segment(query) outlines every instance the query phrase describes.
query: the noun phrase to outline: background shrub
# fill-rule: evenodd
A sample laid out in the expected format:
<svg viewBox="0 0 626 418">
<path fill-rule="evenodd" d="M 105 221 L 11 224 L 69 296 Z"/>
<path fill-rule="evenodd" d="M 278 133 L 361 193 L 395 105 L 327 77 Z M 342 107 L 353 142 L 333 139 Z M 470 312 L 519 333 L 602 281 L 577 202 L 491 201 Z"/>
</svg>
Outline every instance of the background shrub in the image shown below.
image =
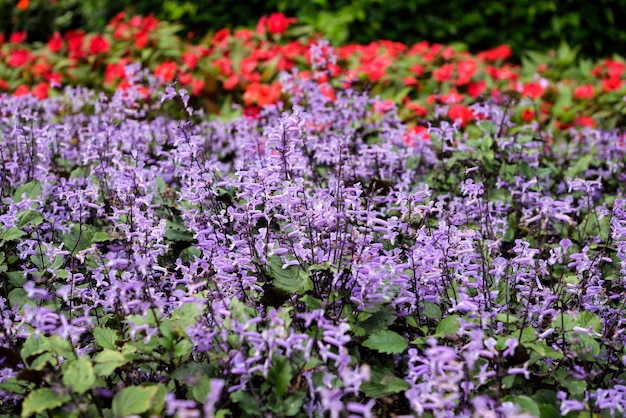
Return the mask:
<svg viewBox="0 0 626 418">
<path fill-rule="evenodd" d="M 46 40 L 55 30 L 62 31 L 79 28 L 94 31 L 102 30 L 109 19 L 122 10 L 145 15 L 152 13 L 161 20 L 178 21 L 197 38 L 223 27 L 254 26 L 261 16 L 280 11 L 312 26 L 335 44 L 349 42 L 366 43 L 376 39 L 389 39 L 409 44 L 423 40 L 448 44 L 459 41 L 465 43 L 473 51 L 488 49 L 505 42 L 511 45 L 517 56 L 524 50 L 548 50 L 557 47 L 561 41 L 579 47 L 582 55 L 590 57 L 606 57 L 614 53 L 625 54 L 626 32 L 619 30 L 618 23 L 626 19 L 626 0 L 602 0 L 592 3 L 582 0 L 505 0 L 498 2 L 487 0 L 458 0 L 443 2 L 428 0 L 414 0 L 399 2 L 388 2 L 381 0 L 317 0 L 310 2 L 290 0 L 240 0 L 229 2 L 199 2 L 187 0 L 86 0 L 29 0 L 0 0 L 0 31 L 7 34 L 17 30 L 28 30 L 31 40 Z"/>
</svg>

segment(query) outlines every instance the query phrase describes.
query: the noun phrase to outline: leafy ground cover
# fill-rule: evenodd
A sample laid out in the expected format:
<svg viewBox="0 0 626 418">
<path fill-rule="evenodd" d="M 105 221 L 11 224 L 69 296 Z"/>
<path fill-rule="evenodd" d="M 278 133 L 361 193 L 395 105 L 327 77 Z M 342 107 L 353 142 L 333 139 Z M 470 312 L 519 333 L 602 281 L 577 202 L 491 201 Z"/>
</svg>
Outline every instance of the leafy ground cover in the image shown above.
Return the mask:
<svg viewBox="0 0 626 418">
<path fill-rule="evenodd" d="M 327 416 L 336 417 L 411 416 L 601 417 L 622 416 L 626 408 L 626 297 L 626 143 L 619 121 L 622 67 L 618 60 L 604 61 L 593 80 L 552 83 L 503 78 L 501 90 L 486 76 L 489 94 L 470 99 L 458 82 L 460 63 L 432 68 L 417 81 L 436 96 L 423 115 L 417 99 L 386 101 L 398 80 L 419 92 L 416 86 L 386 72 L 387 85 L 358 70 L 354 77 L 337 62 L 362 62 L 363 48 L 333 50 L 323 42 L 310 43 L 309 69 L 288 68 L 267 86 L 276 86 L 276 99 L 257 109 L 225 119 L 210 118 L 194 104 L 193 83 L 169 84 L 157 67 L 125 66 L 118 81 L 127 82 L 109 96 L 83 86 L 51 90 L 46 94 L 3 94 L 0 99 L 0 191 L 0 262 L 2 321 L 0 331 L 0 411 L 15 416 Z M 550 96 L 557 102 L 569 90 L 574 110 L 593 122 L 567 127 L 554 111 L 540 112 Z M 485 62 L 505 59 L 505 47 L 482 55 Z M 547 60 L 544 74 L 568 72 Z M 472 57 L 441 46 L 434 54 Z M 613 80 L 616 90 L 602 89 L 603 81 Z M 505 64 L 482 73 L 510 71 Z M 455 76 L 436 80 L 451 68 Z M 385 66 L 374 60 L 371 70 Z"/>
</svg>

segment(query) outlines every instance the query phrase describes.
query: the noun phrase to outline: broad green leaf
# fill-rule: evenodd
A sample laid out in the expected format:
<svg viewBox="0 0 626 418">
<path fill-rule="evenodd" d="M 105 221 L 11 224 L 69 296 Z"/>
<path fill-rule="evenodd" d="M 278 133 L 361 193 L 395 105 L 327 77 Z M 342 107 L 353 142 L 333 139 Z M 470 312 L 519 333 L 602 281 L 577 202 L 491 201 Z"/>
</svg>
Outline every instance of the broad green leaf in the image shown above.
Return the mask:
<svg viewBox="0 0 626 418">
<path fill-rule="evenodd" d="M 12 228 L 5 229 L 0 231 L 0 240 L 10 241 L 15 240 L 27 234 L 23 231 L 22 230 L 17 228 L 11 227 Z"/>
<path fill-rule="evenodd" d="M 442 312 L 439 306 L 433 303 L 429 302 L 424 302 L 422 305 L 423 309 L 422 310 L 422 314 L 427 318 L 437 320 L 441 320 L 442 318 Z"/>
<path fill-rule="evenodd" d="M 194 240 L 193 235 L 183 224 L 178 224 L 168 220 L 166 222 L 166 231 L 164 235 L 167 240 L 175 241 L 190 242 Z"/>
<path fill-rule="evenodd" d="M 377 367 L 373 367 L 371 371 L 371 376 L 369 382 L 366 382 L 361 385 L 361 390 L 367 397 L 374 398 L 379 398 L 403 392 L 409 388 L 410 384 L 403 379 L 397 377 L 387 370 Z"/>
<path fill-rule="evenodd" d="M 41 335 L 37 337 L 37 336 L 31 334 L 26 340 L 23 345 L 20 354 L 23 359 L 27 359 L 32 356 L 43 353 L 51 349 L 50 340 L 46 337 Z"/>
<path fill-rule="evenodd" d="M 97 376 L 106 377 L 110 375 L 119 367 L 127 363 L 128 361 L 126 357 L 121 353 L 117 351 L 110 350 L 105 348 L 104 350 L 96 355 L 94 359 L 95 364 L 94 367 L 94 372 Z"/>
<path fill-rule="evenodd" d="M 556 406 L 549 404 L 541 404 L 539 405 L 540 413 L 539 417 L 542 418 L 561 418 L 562 416 L 559 410 Z"/>
<path fill-rule="evenodd" d="M 72 398 L 68 395 L 60 395 L 51 389 L 47 388 L 41 388 L 30 392 L 23 402 L 22 407 L 21 417 L 24 418 L 32 416 L 34 414 L 57 408 L 67 402 Z"/>
<path fill-rule="evenodd" d="M 13 196 L 13 202 L 17 203 L 22 201 L 22 197 L 25 193 L 27 199 L 32 200 L 36 199 L 41 195 L 42 191 L 42 187 L 41 183 L 37 180 L 24 184 L 19 186 Z"/>
<path fill-rule="evenodd" d="M 355 325 L 361 328 L 367 332 L 367 334 L 371 334 L 381 330 L 387 329 L 396 319 L 396 315 L 394 310 L 388 307 L 382 307 L 376 312 L 375 312 L 368 318 L 363 321 L 360 321 Z"/>
<path fill-rule="evenodd" d="M 49 339 L 51 351 L 61 356 L 66 359 L 72 359 L 76 358 L 76 356 L 73 345 L 68 340 L 57 335 L 52 335 Z"/>
<path fill-rule="evenodd" d="M 284 414 L 287 416 L 294 416 L 298 414 L 302 409 L 306 395 L 304 392 L 300 391 L 301 392 L 296 392 L 290 395 L 282 401 Z"/>
<path fill-rule="evenodd" d="M 273 256 L 268 259 L 269 274 L 272 278 L 272 284 L 283 291 L 290 292 L 301 290 L 302 286 L 307 277 L 308 276 L 300 274 L 301 267 L 298 265 L 292 265 L 283 269 L 283 262 L 279 256 Z"/>
<path fill-rule="evenodd" d="M 528 413 L 536 417 L 540 417 L 540 411 L 539 407 L 535 401 L 531 398 L 527 396 L 523 395 L 508 395 L 503 398 L 503 402 L 511 402 L 518 405 L 523 411 Z"/>
<path fill-rule="evenodd" d="M 63 378 L 63 382 L 66 386 L 71 388 L 73 392 L 81 394 L 91 389 L 96 382 L 96 379 L 91 361 L 81 356 L 80 358 L 66 361 L 62 366 Z"/>
<path fill-rule="evenodd" d="M 150 386 L 130 386 L 123 389 L 113 398 L 112 407 L 113 412 L 116 417 L 125 417 L 131 415 L 142 414 L 149 411 L 151 408 L 155 397 L 159 389 L 158 385 L 154 385 Z"/>
<path fill-rule="evenodd" d="M 382 353 L 389 354 L 397 354 L 403 352 L 408 345 L 407 341 L 402 336 L 395 332 L 387 330 L 382 330 L 373 334 L 362 343 L 363 346 Z"/>
<path fill-rule="evenodd" d="M 117 350 L 116 341 L 119 335 L 115 331 L 109 328 L 103 327 L 96 327 L 93 331 L 94 337 L 96 341 L 101 347 L 113 350 Z"/>
<path fill-rule="evenodd" d="M 30 209 L 32 210 L 26 210 L 21 212 L 17 214 L 17 226 L 20 227 L 24 226 L 28 224 L 31 226 L 37 226 L 43 223 L 44 218 L 38 211 Z"/>
<path fill-rule="evenodd" d="M 589 328 L 591 327 L 594 331 L 598 333 L 602 332 L 602 323 L 598 316 L 588 311 L 584 311 L 579 314 L 576 321 L 580 327 L 585 328 Z"/>
<path fill-rule="evenodd" d="M 90 242 L 95 243 L 112 241 L 116 238 L 111 237 L 107 232 L 102 231 L 98 231 L 93 234 L 93 236 Z"/>
<path fill-rule="evenodd" d="M 280 356 L 275 356 L 272 360 L 273 364 L 268 373 L 267 382 L 273 386 L 275 394 L 280 397 L 283 397 L 286 393 L 292 378 L 292 367 L 288 358 Z"/>
<path fill-rule="evenodd" d="M 203 375 L 193 386 L 191 392 L 193 399 L 200 403 L 204 403 L 206 400 L 206 398 L 210 391 L 210 379 L 208 375 Z"/>
<path fill-rule="evenodd" d="M 247 414 L 252 415 L 258 414 L 259 411 L 258 406 L 253 396 L 249 393 L 243 390 L 239 390 L 230 394 L 230 399 L 239 406 L 240 409 Z"/>
<path fill-rule="evenodd" d="M 460 329 L 460 325 L 458 319 L 460 318 L 456 315 L 452 315 L 442 319 L 438 325 L 434 336 L 443 337 L 450 335 L 455 335 Z"/>
</svg>

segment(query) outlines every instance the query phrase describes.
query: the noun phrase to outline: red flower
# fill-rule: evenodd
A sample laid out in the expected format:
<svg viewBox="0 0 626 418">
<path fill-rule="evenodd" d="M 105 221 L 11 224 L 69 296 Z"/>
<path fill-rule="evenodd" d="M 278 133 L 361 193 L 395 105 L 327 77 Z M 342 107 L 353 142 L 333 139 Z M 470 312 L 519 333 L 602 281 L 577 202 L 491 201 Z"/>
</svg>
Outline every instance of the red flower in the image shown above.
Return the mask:
<svg viewBox="0 0 626 418">
<path fill-rule="evenodd" d="M 226 90 L 234 90 L 239 83 L 239 78 L 237 75 L 233 74 L 225 81 L 224 81 L 223 85 Z"/>
<path fill-rule="evenodd" d="M 89 44 L 89 51 L 92 55 L 96 55 L 102 53 L 108 52 L 110 47 L 109 42 L 101 35 L 99 34 L 94 36 L 91 40 Z"/>
<path fill-rule="evenodd" d="M 602 84 L 604 91 L 609 92 L 616 90 L 619 90 L 621 87 L 621 81 L 619 78 L 615 77 L 610 77 L 612 78 L 604 79 L 602 80 Z"/>
<path fill-rule="evenodd" d="M 527 108 L 522 111 L 521 116 L 525 123 L 527 123 L 531 122 L 534 118 L 535 117 L 533 109 Z"/>
<path fill-rule="evenodd" d="M 501 45 L 497 47 L 486 51 L 480 52 L 477 55 L 478 58 L 485 61 L 492 61 L 505 60 L 512 56 L 512 51 L 509 45 Z"/>
<path fill-rule="evenodd" d="M 156 67 L 154 71 L 154 75 L 163 83 L 172 81 L 175 78 L 178 66 L 177 62 L 171 61 L 165 61 Z"/>
<path fill-rule="evenodd" d="M 11 34 L 9 38 L 9 42 L 14 44 L 18 44 L 24 42 L 27 38 L 27 32 L 23 31 L 19 31 L 21 32 L 16 32 Z"/>
<path fill-rule="evenodd" d="M 410 76 L 406 76 L 403 80 L 404 87 L 405 86 L 417 86 L 419 85 L 419 81 L 414 77 Z"/>
<path fill-rule="evenodd" d="M 9 88 L 9 84 L 4 80 L 0 79 L 0 90 L 8 90 Z"/>
<path fill-rule="evenodd" d="M 416 103 L 408 103 L 406 106 L 407 109 L 412 110 L 415 115 L 419 117 L 422 117 L 427 115 L 427 109 L 422 106 Z"/>
<path fill-rule="evenodd" d="M 578 99 L 593 99 L 594 97 L 594 86 L 592 85 L 585 85 L 577 87 L 574 91 L 574 97 Z"/>
<path fill-rule="evenodd" d="M 483 79 L 479 82 L 475 82 L 473 81 L 469 82 L 467 89 L 467 92 L 471 97 L 476 98 L 480 96 L 486 88 L 486 83 Z"/>
<path fill-rule="evenodd" d="M 192 95 L 197 96 L 201 94 L 203 89 L 205 85 L 205 81 L 203 80 L 193 78 L 191 81 L 192 91 Z"/>
<path fill-rule="evenodd" d="M 574 124 L 578 126 L 584 126 L 594 128 L 596 127 L 596 124 L 594 120 L 589 116 L 582 116 L 575 119 L 574 120 Z"/>
<path fill-rule="evenodd" d="M 475 119 L 474 112 L 469 108 L 463 105 L 459 104 L 455 104 L 449 107 L 448 113 L 448 117 L 454 121 L 461 120 L 461 126 L 465 127 L 469 121 L 470 122 Z"/>
<path fill-rule="evenodd" d="M 382 101 L 376 101 L 373 105 L 373 112 L 375 113 L 382 114 L 394 108 L 394 104 L 393 100 L 389 99 Z"/>
<path fill-rule="evenodd" d="M 182 55 L 182 60 L 184 65 L 186 65 L 188 69 L 193 70 L 196 66 L 199 60 L 199 56 L 192 52 L 187 52 Z"/>
<path fill-rule="evenodd" d="M 437 82 L 443 82 L 451 78 L 452 75 L 454 70 L 453 66 L 450 64 L 445 64 L 440 67 L 434 70 L 433 72 L 433 76 Z"/>
<path fill-rule="evenodd" d="M 476 72 L 478 68 L 477 64 L 471 59 L 467 59 L 458 63 L 457 70 L 458 77 L 456 82 L 457 86 L 463 85 L 469 83 L 471 78 Z"/>
<path fill-rule="evenodd" d="M 545 89 L 537 82 L 529 82 L 523 86 L 522 95 L 522 97 L 529 97 L 534 99 L 537 98 L 541 97 L 544 93 Z"/>
<path fill-rule="evenodd" d="M 404 137 L 404 145 L 411 146 L 415 145 L 415 139 L 419 139 L 423 141 L 427 141 L 431 139 L 428 130 L 425 126 L 417 125 L 412 128 L 408 130 Z"/>
<path fill-rule="evenodd" d="M 17 9 L 23 11 L 29 8 L 29 0 L 19 0 L 16 6 Z"/>
<path fill-rule="evenodd" d="M 19 49 L 12 53 L 8 61 L 8 65 L 15 68 L 21 67 L 23 66 L 32 59 L 32 55 L 29 50 L 23 49 Z"/>
<path fill-rule="evenodd" d="M 281 92 L 281 83 L 275 82 L 271 85 L 262 84 L 255 82 L 247 86 L 243 96 L 244 101 L 247 107 L 253 104 L 260 106 L 272 104 L 277 102 Z"/>
<path fill-rule="evenodd" d="M 17 97 L 24 96 L 30 93 L 30 90 L 28 86 L 21 84 L 23 85 L 18 86 L 18 88 L 14 91 L 13 96 Z"/>
<path fill-rule="evenodd" d="M 336 101 L 336 96 L 335 89 L 331 86 L 327 84 L 320 86 L 320 90 L 322 94 L 323 95 L 331 101 L 334 102 Z"/>
<path fill-rule="evenodd" d="M 55 32 L 50 38 L 48 42 L 47 47 L 50 52 L 55 53 L 59 51 L 63 46 L 64 41 L 59 32 Z"/>
<path fill-rule="evenodd" d="M 33 87 L 32 92 L 31 92 L 33 96 L 41 100 L 46 98 L 48 97 L 49 89 L 49 84 L 45 82 L 42 82 Z"/>
<path fill-rule="evenodd" d="M 228 28 L 224 28 L 215 33 L 215 34 L 212 41 L 211 40 L 211 45 L 215 46 L 219 45 L 221 47 L 225 47 L 227 43 L 228 37 L 230 34 L 230 29 Z"/>
<path fill-rule="evenodd" d="M 135 47 L 135 48 L 139 50 L 143 49 L 148 45 L 149 41 L 149 36 L 147 32 L 143 31 L 134 35 Z"/>
<path fill-rule="evenodd" d="M 77 31 L 73 30 L 69 31 L 65 34 L 65 37 L 68 42 L 68 46 L 70 53 L 70 58 L 79 58 L 85 55 L 85 53 L 82 49 L 84 42 L 84 31 Z"/>
<path fill-rule="evenodd" d="M 268 30 L 271 34 L 284 34 L 291 23 L 296 23 L 298 19 L 294 18 L 289 18 L 285 17 L 282 13 L 273 13 L 267 19 L 266 23 Z"/>
</svg>

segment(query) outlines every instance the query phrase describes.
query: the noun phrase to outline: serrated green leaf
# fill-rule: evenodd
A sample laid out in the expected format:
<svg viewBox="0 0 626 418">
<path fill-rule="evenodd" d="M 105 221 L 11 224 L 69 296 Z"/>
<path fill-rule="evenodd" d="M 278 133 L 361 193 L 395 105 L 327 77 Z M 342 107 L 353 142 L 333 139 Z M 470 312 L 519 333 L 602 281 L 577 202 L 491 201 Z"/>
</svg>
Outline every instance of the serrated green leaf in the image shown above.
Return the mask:
<svg viewBox="0 0 626 418">
<path fill-rule="evenodd" d="M 440 337 L 444 337 L 450 335 L 455 335 L 460 329 L 460 325 L 458 319 L 460 318 L 456 315 L 452 315 L 442 319 L 438 325 L 434 336 Z"/>
<path fill-rule="evenodd" d="M 112 241 L 116 238 L 111 237 L 107 232 L 102 231 L 98 231 L 93 234 L 93 236 L 90 242 L 95 243 Z"/>
<path fill-rule="evenodd" d="M 12 228 L 5 229 L 0 231 L 0 240 L 10 241 L 15 240 L 27 234 L 22 230 L 17 228 L 11 227 Z"/>
<path fill-rule="evenodd" d="M 117 351 L 106 349 L 96 355 L 94 359 L 95 364 L 94 367 L 94 373 L 99 376 L 106 377 L 110 375 L 119 367 L 127 363 L 128 361 L 125 356 L 121 353 Z"/>
<path fill-rule="evenodd" d="M 174 241 L 190 242 L 194 240 L 193 235 L 183 224 L 178 224 L 168 220 L 166 222 L 166 231 L 164 237 L 169 240 Z"/>
<path fill-rule="evenodd" d="M 41 224 L 44 219 L 42 215 L 38 211 L 30 209 L 32 210 L 26 210 L 21 212 L 17 214 L 17 222 L 16 224 L 19 228 L 28 224 L 33 227 Z"/>
<path fill-rule="evenodd" d="M 410 384 L 403 379 L 397 377 L 387 370 L 377 367 L 373 367 L 371 373 L 369 382 L 366 382 L 361 385 L 361 390 L 368 398 L 379 398 L 403 392 L 409 388 Z"/>
<path fill-rule="evenodd" d="M 576 320 L 579 326 L 583 328 L 587 328 L 587 329 L 591 327 L 595 332 L 600 333 L 602 330 L 602 322 L 598 316 L 588 311 L 584 311 L 579 314 Z"/>
<path fill-rule="evenodd" d="M 155 385 L 151 386 L 130 386 L 123 389 L 114 397 L 112 404 L 112 409 L 115 416 L 119 417 L 123 417 L 131 415 L 140 414 L 147 412 L 151 409 L 154 399 L 159 389 L 159 387 Z"/>
<path fill-rule="evenodd" d="M 115 343 L 118 337 L 118 333 L 109 328 L 103 327 L 96 327 L 93 331 L 95 340 L 101 347 L 113 350 L 118 349 Z"/>
<path fill-rule="evenodd" d="M 72 398 L 68 395 L 61 395 L 48 388 L 35 389 L 27 395 L 22 404 L 22 408 L 21 417 L 24 418 L 32 416 L 31 415 L 60 407 Z"/>
<path fill-rule="evenodd" d="M 32 200 L 36 199 L 41 195 L 42 191 L 42 186 L 40 181 L 36 180 L 19 186 L 13 196 L 13 202 L 17 203 L 23 201 L 22 197 L 25 193 L 27 199 Z"/>
<path fill-rule="evenodd" d="M 394 310 L 390 308 L 386 307 L 382 307 L 378 311 L 373 313 L 370 317 L 363 321 L 359 321 L 356 325 L 364 330 L 369 334 L 371 334 L 381 330 L 387 329 L 396 319 L 396 315 Z"/>
<path fill-rule="evenodd" d="M 422 314 L 427 318 L 437 320 L 441 320 L 442 316 L 442 312 L 438 305 L 435 304 L 430 302 L 424 302 L 423 305 Z"/>
<path fill-rule="evenodd" d="M 403 352 L 408 345 L 407 341 L 400 335 L 394 331 L 382 330 L 371 335 L 361 344 L 364 346 L 373 350 L 375 350 L 381 353 L 390 354 L 397 354 Z"/>
<path fill-rule="evenodd" d="M 275 356 L 272 360 L 273 364 L 268 373 L 267 382 L 273 386 L 274 392 L 277 396 L 282 397 L 286 394 L 290 382 L 292 378 L 292 374 L 293 370 L 291 365 L 289 359 L 281 356 Z"/>
<path fill-rule="evenodd" d="M 269 269 L 268 273 L 272 278 L 272 284 L 276 287 L 286 292 L 294 292 L 302 289 L 304 282 L 308 276 L 302 275 L 300 266 L 294 265 L 289 266 L 284 269 L 282 268 L 283 262 L 279 256 L 271 256 L 268 261 L 268 265 Z"/>
<path fill-rule="evenodd" d="M 528 413 L 536 417 L 540 417 L 540 411 L 539 407 L 535 401 L 531 398 L 527 396 L 523 395 L 508 395 L 503 398 L 503 402 L 511 402 L 519 406 L 523 411 Z"/>
<path fill-rule="evenodd" d="M 251 394 L 243 390 L 239 390 L 230 394 L 230 399 L 239 406 L 240 409 L 247 414 L 252 415 L 258 413 L 258 408 L 257 404 L 255 400 Z"/>
<path fill-rule="evenodd" d="M 84 393 L 92 388 L 96 382 L 96 379 L 91 361 L 81 356 L 80 358 L 66 361 L 62 366 L 63 378 L 63 383 L 68 387 L 70 387 L 73 392 L 80 394 Z"/>
</svg>

